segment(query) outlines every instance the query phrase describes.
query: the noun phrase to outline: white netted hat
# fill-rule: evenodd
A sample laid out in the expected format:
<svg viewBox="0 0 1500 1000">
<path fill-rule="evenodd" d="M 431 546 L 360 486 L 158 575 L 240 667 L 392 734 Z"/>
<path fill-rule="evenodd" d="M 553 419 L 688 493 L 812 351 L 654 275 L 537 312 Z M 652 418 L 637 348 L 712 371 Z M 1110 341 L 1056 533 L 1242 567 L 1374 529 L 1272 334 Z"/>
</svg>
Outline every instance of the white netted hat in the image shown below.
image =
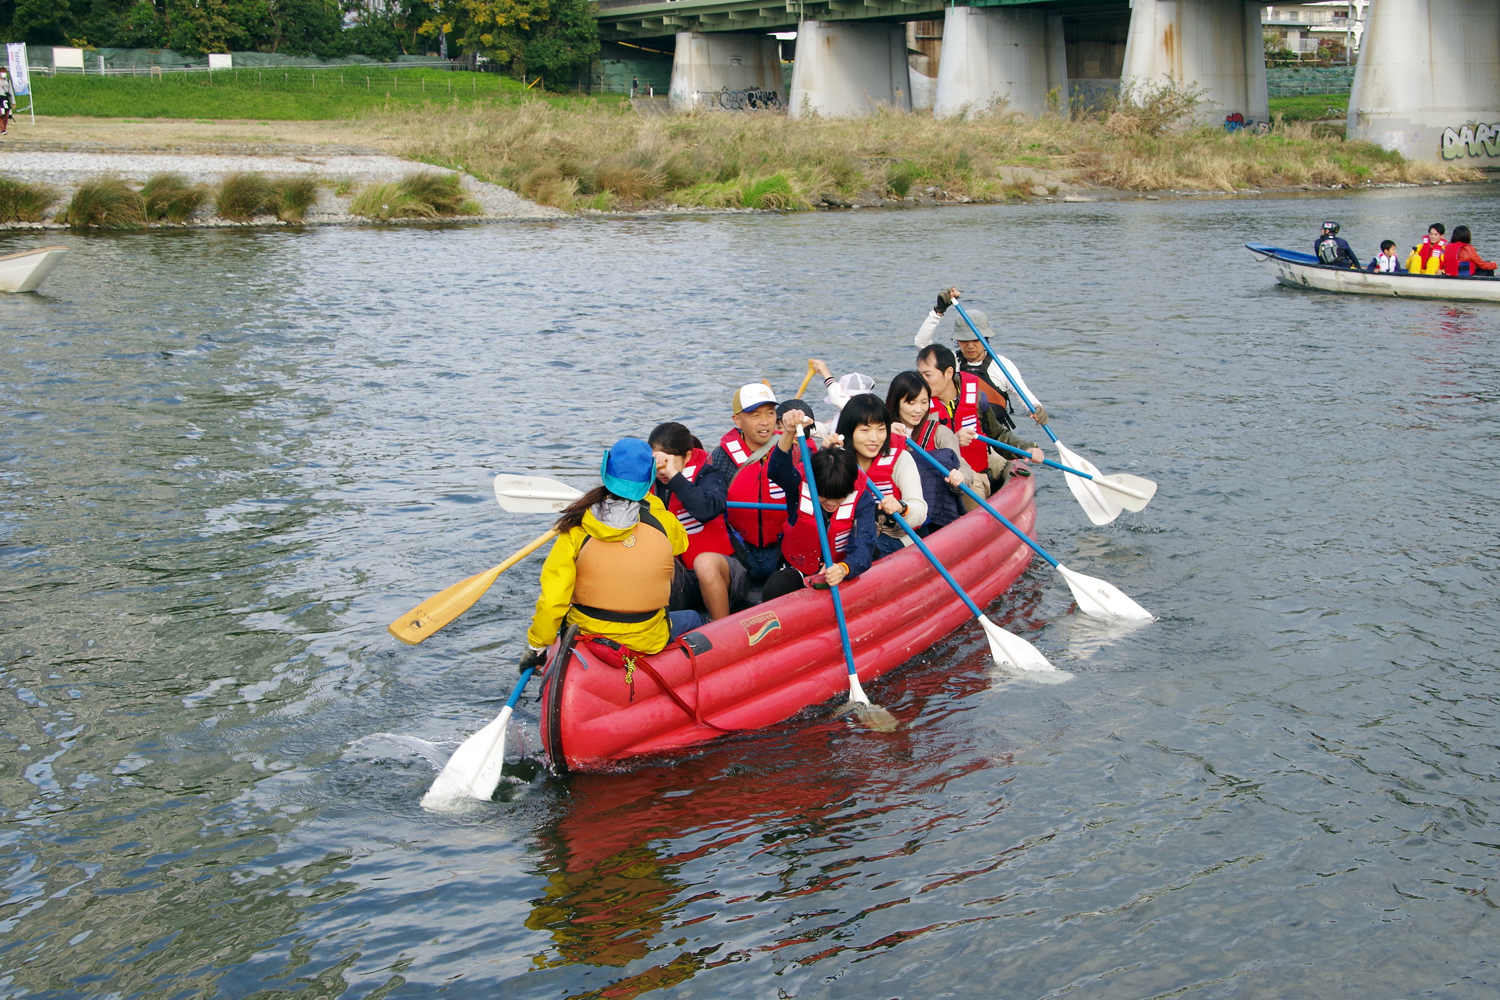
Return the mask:
<svg viewBox="0 0 1500 1000">
<path fill-rule="evenodd" d="M 850 373 L 839 378 L 836 383 L 848 396 L 872 392 L 875 384 L 874 380 L 868 376 L 858 373 Z M 840 405 L 830 392 L 824 401 L 832 405 Z"/>
</svg>

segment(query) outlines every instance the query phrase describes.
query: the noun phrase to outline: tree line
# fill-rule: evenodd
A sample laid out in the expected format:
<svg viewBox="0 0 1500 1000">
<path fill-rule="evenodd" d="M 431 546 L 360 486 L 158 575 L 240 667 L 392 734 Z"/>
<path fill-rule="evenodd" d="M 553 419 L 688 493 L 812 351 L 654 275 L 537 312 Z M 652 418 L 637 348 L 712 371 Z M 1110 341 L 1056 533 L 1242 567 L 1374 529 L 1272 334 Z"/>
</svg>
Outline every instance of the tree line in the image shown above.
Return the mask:
<svg viewBox="0 0 1500 1000">
<path fill-rule="evenodd" d="M 0 35 L 7 41 L 24 41 L 31 45 L 170 49 L 191 57 L 213 52 L 251 51 L 331 59 L 356 54 L 389 61 L 399 55 L 439 54 L 444 48 L 450 57 L 476 55 L 491 58 L 521 77 L 543 76 L 548 86 L 569 86 L 599 52 L 597 25 L 590 0 L 0 0 Z"/>
</svg>

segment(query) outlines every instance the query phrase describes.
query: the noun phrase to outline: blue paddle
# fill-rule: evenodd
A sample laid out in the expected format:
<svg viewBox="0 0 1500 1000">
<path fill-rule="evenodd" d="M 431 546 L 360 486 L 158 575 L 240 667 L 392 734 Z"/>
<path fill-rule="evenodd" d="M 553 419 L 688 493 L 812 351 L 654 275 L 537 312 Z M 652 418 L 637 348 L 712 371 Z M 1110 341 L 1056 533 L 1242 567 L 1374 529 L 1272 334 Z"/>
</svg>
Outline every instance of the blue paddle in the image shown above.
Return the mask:
<svg viewBox="0 0 1500 1000">
<path fill-rule="evenodd" d="M 1141 511 L 1155 495 L 1158 484 L 1148 479 L 1126 474 L 1120 474 L 1107 476 L 1093 475 L 1048 459 L 1043 459 L 1041 464 L 1093 481 L 1099 487 L 1114 498 L 1119 505 L 1132 511 Z M 1030 460 L 1030 452 L 983 435 L 976 435 L 977 439 L 1002 451 Z"/>
<path fill-rule="evenodd" d="M 988 638 L 992 655 L 997 664 L 1008 665 L 1024 671 L 1046 672 L 1063 675 L 1058 679 L 1067 679 L 1070 675 L 1060 672 L 1030 643 L 997 625 L 990 620 L 951 575 L 900 513 L 891 513 L 892 517 L 935 569 L 976 617 Z M 885 498 L 877 485 L 867 480 L 867 485 L 879 503 Z"/>
<path fill-rule="evenodd" d="M 1074 474 L 1066 474 L 1066 481 L 1075 498 L 1093 523 L 1099 525 L 1110 523 L 1120 515 L 1122 507 L 1104 494 L 1098 486 Z M 1035 414 L 1037 405 L 1017 372 L 1012 372 L 1012 365 L 997 354 L 975 325 L 959 302 L 955 300 L 953 306 L 1010 383 L 1030 412 Z M 1092 479 L 1100 476 L 1099 470 L 1065 446 L 1046 423 L 1042 428 L 1057 448 L 1062 459 L 1072 468 L 1085 470 Z"/>
<path fill-rule="evenodd" d="M 1065 567 L 967 485 L 960 483 L 960 488 L 975 502 L 1057 570 L 1069 587 L 1081 611 L 1091 615 L 1141 620 L 1154 620 L 1154 616 L 1112 585 L 1105 581 L 1076 572 Z M 935 458 L 914 442 L 908 440 L 908 448 L 945 473 L 949 471 Z"/>
<path fill-rule="evenodd" d="M 897 725 L 895 718 L 884 708 L 872 704 L 863 690 L 857 673 L 838 584 L 829 584 L 849 679 L 849 701 L 844 711 L 856 710 L 871 727 L 880 731 L 892 731 Z M 817 530 L 824 569 L 834 564 L 812 468 L 811 454 L 802 425 L 798 425 L 797 434 L 802 456 L 802 474 L 812 501 L 812 512 L 802 511 L 800 516 L 812 516 Z"/>
</svg>

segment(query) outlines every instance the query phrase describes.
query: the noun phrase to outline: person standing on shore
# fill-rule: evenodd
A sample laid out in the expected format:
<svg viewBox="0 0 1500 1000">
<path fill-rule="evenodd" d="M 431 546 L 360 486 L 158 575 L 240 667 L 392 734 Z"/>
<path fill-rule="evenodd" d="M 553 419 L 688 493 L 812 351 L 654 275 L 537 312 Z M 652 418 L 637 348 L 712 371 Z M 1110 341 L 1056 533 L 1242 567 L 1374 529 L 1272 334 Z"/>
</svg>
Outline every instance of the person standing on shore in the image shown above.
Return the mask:
<svg viewBox="0 0 1500 1000">
<path fill-rule="evenodd" d="M 13 112 L 14 92 L 10 76 L 7 67 L 0 66 L 0 134 L 5 134 L 8 129 L 8 123 Z"/>
<path fill-rule="evenodd" d="M 630 87 L 630 96 L 632 99 L 636 97 L 639 89 L 639 84 L 638 77 L 634 76 L 633 75 Z"/>
</svg>

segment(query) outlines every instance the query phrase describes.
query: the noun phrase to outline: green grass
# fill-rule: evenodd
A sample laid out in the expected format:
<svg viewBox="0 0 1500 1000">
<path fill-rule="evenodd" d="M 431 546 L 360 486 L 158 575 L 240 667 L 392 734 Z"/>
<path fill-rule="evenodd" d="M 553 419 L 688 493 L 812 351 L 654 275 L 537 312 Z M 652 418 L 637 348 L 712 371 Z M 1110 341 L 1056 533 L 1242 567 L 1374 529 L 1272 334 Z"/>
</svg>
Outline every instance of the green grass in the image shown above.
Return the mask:
<svg viewBox="0 0 1500 1000">
<path fill-rule="evenodd" d="M 183 223 L 193 215 L 207 198 L 209 190 L 203 185 L 190 185 L 178 174 L 159 174 L 150 178 L 142 187 L 140 193 L 145 200 L 145 212 L 148 219 L 156 221 L 166 220 L 175 223 Z"/>
<path fill-rule="evenodd" d="M 69 204 L 58 220 L 76 228 L 98 228 L 116 230 L 128 230 L 144 228 L 146 220 L 146 203 L 144 198 L 120 178 L 101 178 L 86 181 L 77 188 Z"/>
<path fill-rule="evenodd" d="M 1273 116 L 1280 113 L 1287 122 L 1340 119 L 1346 116 L 1349 94 L 1332 94 L 1330 95 L 1310 95 L 1276 98 L 1270 99 L 1270 109 Z"/>
<path fill-rule="evenodd" d="M 476 203 L 466 200 L 457 175 L 450 174 L 442 175 L 424 172 L 408 175 L 398 182 L 373 185 L 360 191 L 351 202 L 351 214 L 384 221 L 399 218 L 433 218 L 477 213 L 481 210 Z"/>
<path fill-rule="evenodd" d="M 493 74 L 448 72 L 421 68 L 397 70 L 358 67 L 339 70 L 272 69 L 164 74 L 160 77 L 65 75 L 32 77 L 38 113 L 49 115 L 146 119 L 159 118 L 196 119 L 325 120 L 347 117 L 376 108 L 419 110 L 425 104 L 450 105 L 519 98 L 524 86 L 515 80 Z"/>
<path fill-rule="evenodd" d="M 0 177 L 0 222 L 40 222 L 44 220 L 47 209 L 58 200 L 59 191 L 45 184 L 20 182 Z"/>
</svg>

